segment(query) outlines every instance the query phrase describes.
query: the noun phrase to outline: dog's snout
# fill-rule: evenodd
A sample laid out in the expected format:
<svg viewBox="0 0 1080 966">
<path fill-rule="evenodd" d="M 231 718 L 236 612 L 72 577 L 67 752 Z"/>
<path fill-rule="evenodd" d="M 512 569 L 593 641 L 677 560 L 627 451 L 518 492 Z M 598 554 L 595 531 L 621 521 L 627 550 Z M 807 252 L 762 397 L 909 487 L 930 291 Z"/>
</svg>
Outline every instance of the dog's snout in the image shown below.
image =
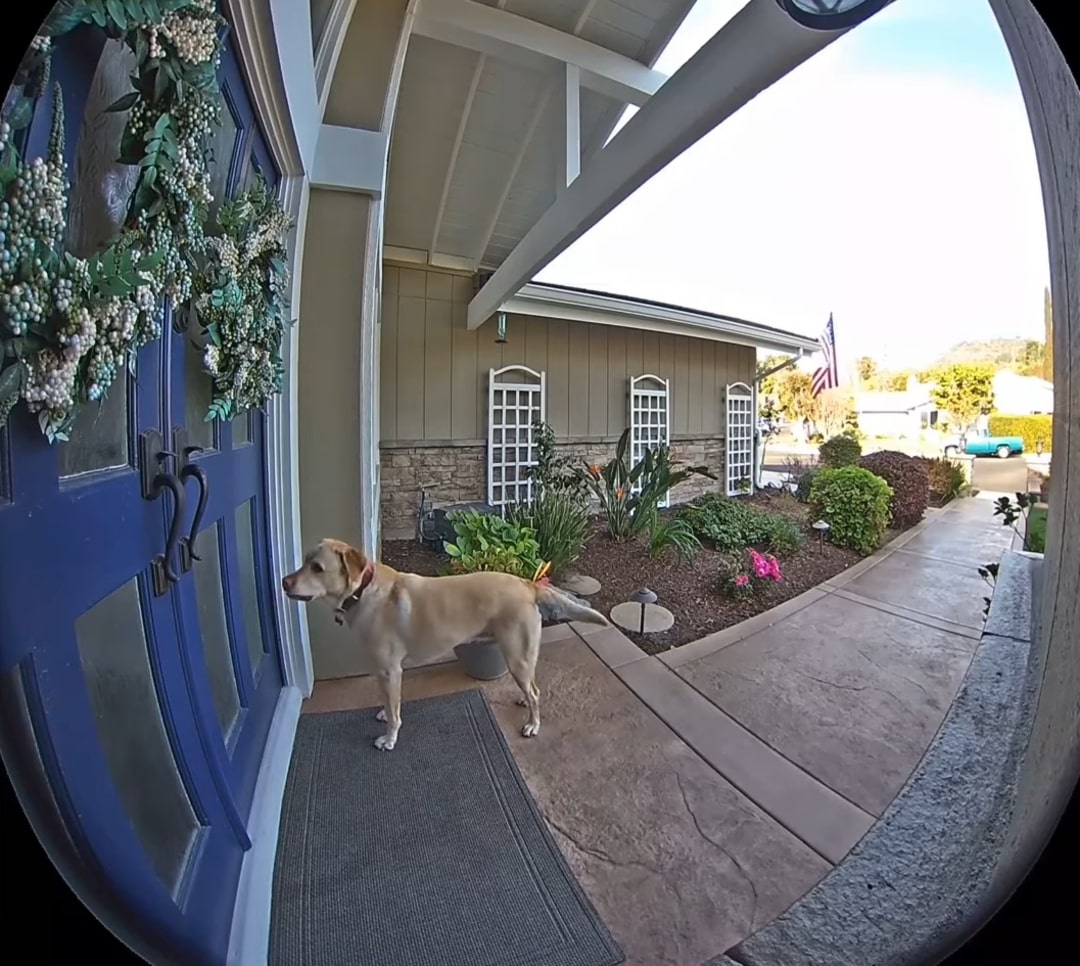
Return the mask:
<svg viewBox="0 0 1080 966">
<path fill-rule="evenodd" d="M 281 584 L 283 589 L 285 593 L 289 593 L 291 589 L 293 584 L 293 580 L 292 575 L 287 575 L 282 578 Z"/>
</svg>

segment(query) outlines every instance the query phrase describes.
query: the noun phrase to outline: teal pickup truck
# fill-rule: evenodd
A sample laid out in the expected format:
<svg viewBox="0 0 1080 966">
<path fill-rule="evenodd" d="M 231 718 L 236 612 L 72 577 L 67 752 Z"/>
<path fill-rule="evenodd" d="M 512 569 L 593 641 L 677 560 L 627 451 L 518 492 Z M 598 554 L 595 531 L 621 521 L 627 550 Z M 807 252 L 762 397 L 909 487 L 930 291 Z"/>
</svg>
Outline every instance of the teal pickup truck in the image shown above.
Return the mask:
<svg viewBox="0 0 1080 966">
<path fill-rule="evenodd" d="M 994 455 L 1003 459 L 1023 453 L 1023 441 L 1021 437 L 1011 436 L 991 436 L 987 430 L 982 429 L 960 436 L 957 441 L 951 442 L 944 447 L 944 454 L 949 458 L 961 453 L 973 456 L 987 456 Z"/>
</svg>

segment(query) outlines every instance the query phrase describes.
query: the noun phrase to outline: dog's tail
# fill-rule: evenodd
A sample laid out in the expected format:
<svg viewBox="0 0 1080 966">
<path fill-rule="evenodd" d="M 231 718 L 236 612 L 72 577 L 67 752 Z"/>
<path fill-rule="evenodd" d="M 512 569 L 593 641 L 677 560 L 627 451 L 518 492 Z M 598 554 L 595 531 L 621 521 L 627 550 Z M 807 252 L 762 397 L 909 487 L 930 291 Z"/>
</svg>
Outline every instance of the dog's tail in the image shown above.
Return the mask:
<svg viewBox="0 0 1080 966">
<path fill-rule="evenodd" d="M 543 619 L 550 621 L 562 621 L 575 620 L 608 626 L 609 621 L 603 614 L 589 607 L 583 602 L 567 592 L 546 584 L 533 584 L 535 591 L 536 605 Z"/>
</svg>

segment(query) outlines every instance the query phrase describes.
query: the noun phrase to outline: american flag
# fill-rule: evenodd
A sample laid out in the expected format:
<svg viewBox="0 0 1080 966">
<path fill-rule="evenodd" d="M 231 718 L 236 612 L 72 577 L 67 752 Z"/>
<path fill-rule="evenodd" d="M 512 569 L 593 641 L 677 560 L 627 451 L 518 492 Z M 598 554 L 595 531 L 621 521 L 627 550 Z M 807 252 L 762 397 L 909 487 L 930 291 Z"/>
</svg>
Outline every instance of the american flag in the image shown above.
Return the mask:
<svg viewBox="0 0 1080 966">
<path fill-rule="evenodd" d="M 834 326 L 832 314 L 830 314 L 829 320 L 819 340 L 824 359 L 824 365 L 814 371 L 812 385 L 812 394 L 816 397 L 824 390 L 837 387 L 839 383 L 835 349 L 835 343 Z"/>
</svg>

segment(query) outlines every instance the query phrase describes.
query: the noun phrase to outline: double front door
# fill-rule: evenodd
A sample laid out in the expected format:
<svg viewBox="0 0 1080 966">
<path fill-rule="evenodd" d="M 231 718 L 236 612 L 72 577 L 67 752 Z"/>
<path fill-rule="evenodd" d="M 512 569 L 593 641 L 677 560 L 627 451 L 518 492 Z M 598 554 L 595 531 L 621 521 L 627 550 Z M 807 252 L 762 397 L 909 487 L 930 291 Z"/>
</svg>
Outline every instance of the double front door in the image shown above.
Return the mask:
<svg viewBox="0 0 1080 966">
<path fill-rule="evenodd" d="M 50 446 L 21 404 L 0 434 L 0 701 L 3 705 L 5 763 L 23 794 L 33 794 L 35 824 L 81 892 L 95 895 L 112 920 L 176 961 L 221 962 L 225 956 L 239 871 L 249 841 L 248 818 L 262 752 L 283 681 L 272 597 L 277 578 L 268 571 L 265 416 L 254 412 L 227 423 L 206 420 L 212 388 L 198 352 L 199 332 L 180 331 L 168 306 L 162 336 L 141 350 L 132 371 L 119 373 L 103 404 L 86 407 L 65 441 Z M 130 88 L 131 55 L 91 26 L 62 38 L 55 51 L 52 73 L 64 90 L 70 199 L 68 249 L 84 255 L 98 250 L 115 235 L 133 170 L 114 163 L 123 117 L 103 111 Z M 222 64 L 223 123 L 214 143 L 213 190 L 219 200 L 259 176 L 277 180 L 234 54 L 229 48 Z M 52 93 L 37 104 L 26 150 L 32 155 L 46 153 Z"/>
</svg>

